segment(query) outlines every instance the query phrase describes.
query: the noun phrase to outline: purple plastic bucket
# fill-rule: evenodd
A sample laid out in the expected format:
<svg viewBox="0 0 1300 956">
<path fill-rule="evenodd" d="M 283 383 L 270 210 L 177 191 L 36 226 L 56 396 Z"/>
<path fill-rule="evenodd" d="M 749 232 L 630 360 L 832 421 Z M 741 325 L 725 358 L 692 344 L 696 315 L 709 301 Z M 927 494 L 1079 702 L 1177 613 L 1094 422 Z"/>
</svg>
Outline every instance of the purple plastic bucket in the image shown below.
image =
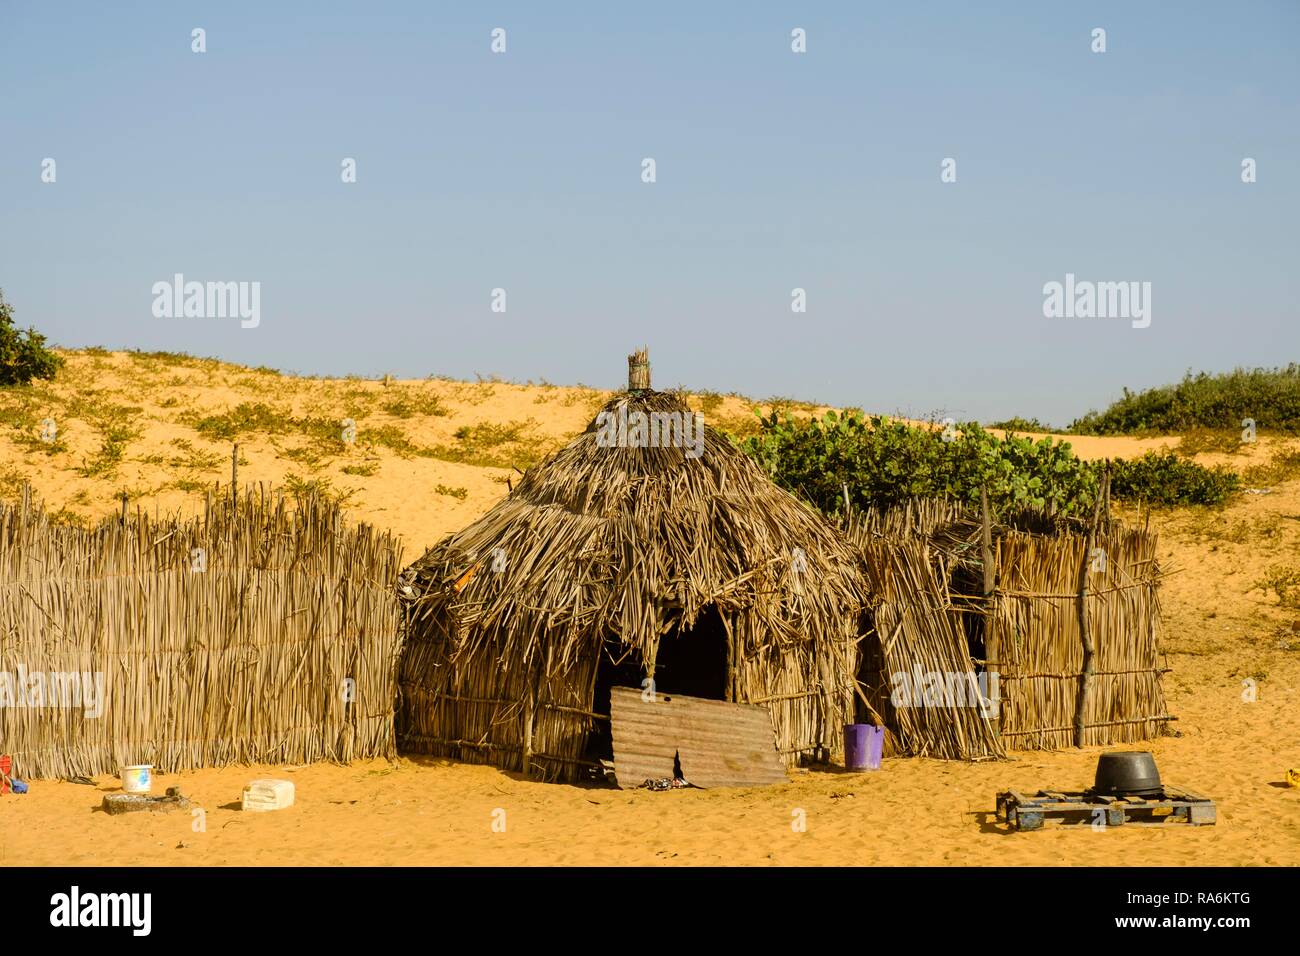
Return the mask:
<svg viewBox="0 0 1300 956">
<path fill-rule="evenodd" d="M 844 727 L 845 768 L 849 770 L 879 770 L 881 763 L 884 739 L 884 728 L 868 724 L 849 724 Z"/>
</svg>

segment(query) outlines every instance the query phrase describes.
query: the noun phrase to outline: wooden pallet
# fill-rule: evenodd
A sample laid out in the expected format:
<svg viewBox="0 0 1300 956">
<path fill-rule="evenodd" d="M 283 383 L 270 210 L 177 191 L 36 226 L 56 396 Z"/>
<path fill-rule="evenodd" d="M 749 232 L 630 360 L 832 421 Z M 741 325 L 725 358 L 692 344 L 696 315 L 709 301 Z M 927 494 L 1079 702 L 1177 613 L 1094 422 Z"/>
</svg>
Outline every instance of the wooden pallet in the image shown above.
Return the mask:
<svg viewBox="0 0 1300 956">
<path fill-rule="evenodd" d="M 1170 823 L 1185 823 L 1191 825 L 1213 825 L 1216 821 L 1216 807 L 1211 799 L 1191 791 L 1166 786 L 1159 795 L 1148 797 L 1117 797 L 1097 795 L 1091 791 L 1062 791 L 1042 790 L 1031 796 L 1014 790 L 998 793 L 996 800 L 996 817 L 1015 830 L 1027 831 L 1041 829 L 1047 823 L 1115 827 L 1124 825 L 1161 826 Z"/>
</svg>

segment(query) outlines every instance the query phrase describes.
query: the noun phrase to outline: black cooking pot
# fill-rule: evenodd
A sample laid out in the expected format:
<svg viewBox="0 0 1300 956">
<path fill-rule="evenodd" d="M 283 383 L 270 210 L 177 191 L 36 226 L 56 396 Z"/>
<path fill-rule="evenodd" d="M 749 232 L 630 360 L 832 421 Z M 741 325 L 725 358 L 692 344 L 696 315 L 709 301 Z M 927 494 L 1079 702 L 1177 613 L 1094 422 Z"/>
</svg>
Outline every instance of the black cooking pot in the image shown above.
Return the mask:
<svg viewBox="0 0 1300 956">
<path fill-rule="evenodd" d="M 1163 790 L 1153 755 L 1149 752 L 1106 752 L 1099 757 L 1096 770 L 1094 790 L 1098 794 L 1112 796 L 1155 796 Z"/>
</svg>

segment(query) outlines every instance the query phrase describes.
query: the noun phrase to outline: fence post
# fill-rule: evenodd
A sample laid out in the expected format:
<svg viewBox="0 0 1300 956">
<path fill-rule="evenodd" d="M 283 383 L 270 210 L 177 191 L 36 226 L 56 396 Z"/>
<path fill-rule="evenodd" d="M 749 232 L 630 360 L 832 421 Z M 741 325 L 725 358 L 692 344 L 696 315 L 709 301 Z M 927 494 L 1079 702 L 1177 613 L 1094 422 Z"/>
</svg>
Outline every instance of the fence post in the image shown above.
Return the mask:
<svg viewBox="0 0 1300 956">
<path fill-rule="evenodd" d="M 524 690 L 524 711 L 523 742 L 521 762 L 521 770 L 525 779 L 530 778 L 530 774 L 533 752 L 534 710 L 535 705 L 534 701 L 536 690 L 535 686 L 527 686 Z"/>
<path fill-rule="evenodd" d="M 981 488 L 981 545 L 983 572 L 982 591 L 983 601 L 984 671 L 988 682 L 988 674 L 995 671 L 998 665 L 995 629 L 995 606 L 996 572 L 992 542 L 991 517 L 986 483 Z M 996 720 L 991 721 L 994 733 L 1000 737 L 1002 712 L 999 706 Z"/>
<path fill-rule="evenodd" d="M 237 507 L 238 499 L 238 443 L 232 444 L 231 469 L 231 498 L 232 510 Z"/>
<path fill-rule="evenodd" d="M 981 515 L 982 531 L 981 536 L 983 571 L 983 585 L 982 590 L 983 596 L 986 600 L 990 599 L 995 588 L 995 571 L 993 564 L 991 522 L 987 490 L 987 485 L 982 485 L 981 490 Z"/>
<path fill-rule="evenodd" d="M 1083 651 L 1083 658 L 1080 677 L 1080 685 L 1075 715 L 1074 742 L 1076 747 L 1083 747 L 1086 728 L 1086 718 L 1090 708 L 1094 688 L 1095 646 L 1089 627 L 1087 602 L 1088 578 L 1091 569 L 1092 555 L 1096 545 L 1098 527 L 1106 494 L 1104 481 L 1098 488 L 1092 520 L 1080 567 L 1079 585 L 1077 602 L 1080 634 Z"/>
<path fill-rule="evenodd" d="M 1103 485 L 1103 523 L 1108 532 L 1111 520 L 1110 505 L 1112 466 L 1110 459 L 1106 459 L 1105 463 Z"/>
<path fill-rule="evenodd" d="M 719 616 L 726 634 L 726 656 L 727 678 L 724 699 L 728 702 L 740 702 L 738 669 L 740 664 L 738 643 L 735 630 L 727 615 L 720 611 Z"/>
</svg>

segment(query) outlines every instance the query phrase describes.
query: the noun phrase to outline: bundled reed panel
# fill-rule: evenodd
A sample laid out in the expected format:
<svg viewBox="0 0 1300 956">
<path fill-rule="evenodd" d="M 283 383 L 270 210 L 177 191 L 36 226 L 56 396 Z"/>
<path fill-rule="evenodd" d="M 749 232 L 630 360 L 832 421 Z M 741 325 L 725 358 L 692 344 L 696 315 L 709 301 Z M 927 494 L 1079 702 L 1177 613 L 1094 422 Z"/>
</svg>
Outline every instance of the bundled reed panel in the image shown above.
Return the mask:
<svg viewBox="0 0 1300 956">
<path fill-rule="evenodd" d="M 105 521 L 91 530 L 54 523 L 41 508 L 0 504 L 0 680 L 24 698 L 0 706 L 0 752 L 12 753 L 20 777 L 57 778 L 113 772 L 125 764 L 151 763 L 163 772 L 236 763 L 300 763 L 394 754 L 394 707 L 402 612 L 394 589 L 402 558 L 396 539 L 365 526 L 346 527 L 336 506 L 312 498 L 296 506 L 252 490 L 234 504 L 224 494 L 201 518 L 156 520 L 139 513 Z M 73 675 L 103 680 L 102 714 L 93 715 L 67 698 L 36 707 L 30 675 Z M 14 679 L 27 674 L 27 687 Z"/>
<path fill-rule="evenodd" d="M 1155 536 L 1141 529 L 1129 529 L 1113 521 L 1098 536 L 1090 552 L 1088 536 L 1069 532 L 1052 537 L 1010 531 L 1000 536 L 997 558 L 999 585 L 995 593 L 986 642 L 989 665 L 999 670 L 1002 689 L 1001 733 L 1008 746 L 1018 749 L 1053 749 L 1074 746 L 1076 721 L 1081 715 L 1085 747 L 1146 740 L 1165 732 L 1169 720 L 1161 680 L 1167 668 L 1159 648 L 1159 578 Z M 1083 621 L 1095 648 L 1092 675 L 1084 677 Z M 1078 714 L 1085 680 L 1092 682 L 1087 707 Z"/>
<path fill-rule="evenodd" d="M 872 593 L 878 597 L 873 612 L 876 641 L 868 644 L 861 673 L 866 695 L 891 730 L 893 752 L 942 758 L 975 759 L 1004 755 L 997 732 L 996 709 L 987 698 L 958 613 L 951 605 L 946 582 L 936 574 L 934 556 L 925 540 L 917 535 L 864 540 L 861 548 Z"/>
<path fill-rule="evenodd" d="M 1073 746 L 1079 737 L 1088 746 L 1145 740 L 1163 733 L 1169 721 L 1160 678 L 1167 669 L 1159 649 L 1159 572 L 1155 534 L 1114 521 L 1098 521 L 1093 541 L 1082 523 L 1031 510 L 1009 515 L 990 527 L 992 576 L 986 578 L 979 513 L 951 500 L 919 499 L 852 515 L 846 531 L 862 555 L 876 603 L 873 609 L 875 639 L 865 642 L 860 684 L 891 730 L 887 743 L 893 752 L 968 757 L 1019 749 L 1046 749 Z M 972 723 L 968 708 L 953 709 L 943 694 L 909 714 L 892 701 L 898 674 L 925 674 L 965 667 L 991 691 L 997 674 L 997 709 L 992 721 Z M 1093 652 L 1090 674 L 1085 674 L 1084 622 Z"/>
</svg>

